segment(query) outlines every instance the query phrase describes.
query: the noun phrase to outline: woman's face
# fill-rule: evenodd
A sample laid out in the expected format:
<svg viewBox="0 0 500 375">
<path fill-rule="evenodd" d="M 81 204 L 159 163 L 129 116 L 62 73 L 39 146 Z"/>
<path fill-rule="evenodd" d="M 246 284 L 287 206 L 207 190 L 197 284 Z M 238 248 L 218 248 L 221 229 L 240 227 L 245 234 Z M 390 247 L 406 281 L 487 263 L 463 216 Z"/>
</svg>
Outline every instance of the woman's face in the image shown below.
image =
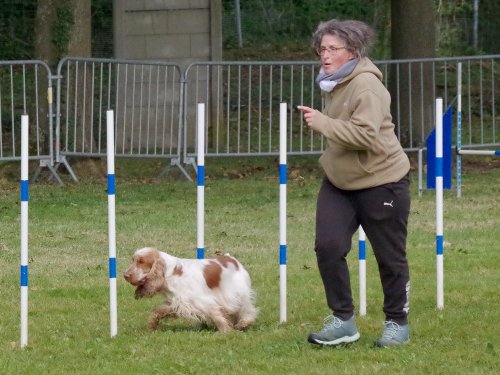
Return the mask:
<svg viewBox="0 0 500 375">
<path fill-rule="evenodd" d="M 320 48 L 318 52 L 320 57 L 321 66 L 325 74 L 329 74 L 335 71 L 345 63 L 350 60 L 354 58 L 355 56 L 345 48 L 345 44 L 343 40 L 335 35 L 331 35 L 327 34 L 322 37 Z"/>
</svg>

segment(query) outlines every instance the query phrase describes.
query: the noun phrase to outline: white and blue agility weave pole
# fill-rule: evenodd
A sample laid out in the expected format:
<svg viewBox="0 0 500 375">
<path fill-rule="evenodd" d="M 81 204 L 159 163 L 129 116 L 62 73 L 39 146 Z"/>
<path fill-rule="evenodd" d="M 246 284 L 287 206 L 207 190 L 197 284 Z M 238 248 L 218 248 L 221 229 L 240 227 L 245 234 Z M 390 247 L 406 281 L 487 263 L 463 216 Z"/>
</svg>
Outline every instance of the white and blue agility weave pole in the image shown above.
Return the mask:
<svg viewBox="0 0 500 375">
<path fill-rule="evenodd" d="M 21 241 L 20 287 L 20 347 L 23 348 L 28 345 L 28 197 L 29 183 L 28 179 L 29 137 L 28 115 L 21 115 L 21 179 L 20 184 L 21 206 L 21 227 L 20 231 Z"/>
<path fill-rule="evenodd" d="M 358 231 L 358 257 L 359 271 L 358 269 L 359 277 L 359 316 L 366 316 L 366 235 L 361 225 L 360 224 Z"/>
<path fill-rule="evenodd" d="M 456 171 L 457 175 L 456 179 L 457 183 L 457 198 L 461 198 L 462 188 L 462 161 L 461 159 L 462 155 L 481 155 L 500 156 L 500 150 L 484 150 L 462 149 L 462 79 L 462 63 L 458 63 L 457 70 L 457 119 L 456 146 L 457 152 Z"/>
<path fill-rule="evenodd" d="M 279 149 L 279 179 L 280 183 L 279 194 L 279 274 L 280 296 L 280 323 L 287 322 L 287 250 L 286 237 L 287 239 L 286 226 L 287 196 L 287 109 L 287 103 L 280 103 L 280 111 L 279 132 L 280 136 Z"/>
<path fill-rule="evenodd" d="M 437 284 L 437 309 L 444 309 L 444 271 L 443 258 L 444 254 L 443 223 L 443 98 L 436 98 L 435 107 L 436 125 L 435 150 L 435 182 L 436 204 L 436 262 Z"/>
<path fill-rule="evenodd" d="M 197 259 L 204 259 L 204 219 L 205 221 L 204 212 L 205 207 L 204 200 L 204 191 L 205 169 L 205 163 L 204 159 L 205 153 L 205 103 L 198 103 L 197 108 Z"/>
<path fill-rule="evenodd" d="M 109 262 L 110 316 L 110 334 L 112 338 L 117 335 L 117 298 L 116 269 L 116 230 L 115 207 L 115 165 L 114 114 L 113 110 L 107 110 L 106 116 L 107 122 L 107 181 L 108 203 L 108 236 L 109 258 Z"/>
</svg>

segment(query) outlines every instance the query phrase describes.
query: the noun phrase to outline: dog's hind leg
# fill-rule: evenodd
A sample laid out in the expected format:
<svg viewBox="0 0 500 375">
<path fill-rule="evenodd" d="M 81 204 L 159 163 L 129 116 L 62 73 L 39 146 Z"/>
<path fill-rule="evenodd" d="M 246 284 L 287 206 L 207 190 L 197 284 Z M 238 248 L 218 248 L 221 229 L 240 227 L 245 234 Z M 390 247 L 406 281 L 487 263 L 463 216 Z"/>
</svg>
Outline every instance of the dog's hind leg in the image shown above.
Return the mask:
<svg viewBox="0 0 500 375">
<path fill-rule="evenodd" d="M 154 309 L 151 314 L 149 319 L 148 326 L 151 329 L 156 329 L 161 319 L 168 318 L 176 318 L 177 316 L 176 314 L 170 306 L 166 304 L 163 304 Z"/>
</svg>

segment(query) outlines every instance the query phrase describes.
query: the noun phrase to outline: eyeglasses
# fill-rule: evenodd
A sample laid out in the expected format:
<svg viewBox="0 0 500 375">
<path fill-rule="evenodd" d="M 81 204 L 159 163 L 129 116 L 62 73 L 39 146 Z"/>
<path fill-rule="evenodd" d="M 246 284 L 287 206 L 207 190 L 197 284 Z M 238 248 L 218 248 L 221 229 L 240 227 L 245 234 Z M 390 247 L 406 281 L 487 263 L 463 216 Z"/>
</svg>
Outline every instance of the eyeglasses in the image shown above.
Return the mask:
<svg viewBox="0 0 500 375">
<path fill-rule="evenodd" d="M 316 52 L 319 56 L 323 56 L 327 51 L 329 55 L 334 55 L 339 50 L 347 48 L 345 47 L 321 47 L 317 49 L 316 48 Z"/>
</svg>

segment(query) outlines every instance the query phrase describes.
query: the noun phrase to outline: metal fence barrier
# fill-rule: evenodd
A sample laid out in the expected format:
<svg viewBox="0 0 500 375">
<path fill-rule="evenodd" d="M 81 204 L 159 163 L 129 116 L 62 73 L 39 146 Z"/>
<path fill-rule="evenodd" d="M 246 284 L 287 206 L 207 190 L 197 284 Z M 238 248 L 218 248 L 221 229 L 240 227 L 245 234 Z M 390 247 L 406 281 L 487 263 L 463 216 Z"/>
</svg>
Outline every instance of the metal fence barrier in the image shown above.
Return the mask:
<svg viewBox="0 0 500 375">
<path fill-rule="evenodd" d="M 206 127 L 208 131 L 205 139 L 207 156 L 253 156 L 278 155 L 279 140 L 278 131 L 278 110 L 280 102 L 288 102 L 288 153 L 292 155 L 321 154 L 326 144 L 325 140 L 306 126 L 300 112 L 295 109 L 298 104 L 304 104 L 318 109 L 322 109 L 322 98 L 314 81 L 318 71 L 317 62 L 200 62 L 189 65 L 186 71 L 183 154 L 185 163 L 193 163 L 196 148 L 195 121 L 196 102 L 207 103 Z M 374 61 L 384 75 L 384 83 L 393 93 L 393 106 L 392 111 L 398 137 L 407 152 L 415 152 L 424 143 L 430 129 L 434 127 L 434 102 L 436 97 L 443 97 L 446 106 L 454 104 L 457 93 L 457 64 L 461 61 L 464 65 L 464 118 L 467 122 L 464 146 L 487 146 L 500 143 L 497 136 L 499 123 L 496 119 L 500 103 L 494 99 L 500 87 L 499 55 L 488 56 L 380 61 Z"/>
<path fill-rule="evenodd" d="M 407 151 L 418 151 L 419 145 L 423 145 L 428 135 L 428 130 L 434 128 L 435 115 L 434 102 L 437 97 L 442 97 L 445 107 L 456 106 L 458 91 L 458 65 L 462 62 L 462 123 L 467 123 L 465 131 L 466 136 L 465 147 L 487 147 L 500 144 L 500 140 L 497 136 L 500 124 L 497 118 L 500 108 L 500 103 L 496 98 L 500 89 L 500 55 L 432 58 L 413 60 L 397 60 L 376 62 L 387 78 L 395 75 L 394 87 L 397 94 L 391 99 L 398 104 L 393 110 L 393 114 L 401 142 Z M 408 125 L 406 133 L 401 130 L 403 123 Z M 386 79 L 385 84 L 390 88 L 391 82 Z M 402 105 L 405 101 L 407 106 Z"/>
<path fill-rule="evenodd" d="M 76 180 L 68 161 L 68 157 L 106 157 L 106 110 L 111 109 L 115 110 L 115 157 L 121 157 L 170 159 L 171 165 L 175 165 L 190 179 L 181 163 L 182 105 L 181 69 L 177 64 L 152 61 L 78 58 L 68 57 L 60 61 L 57 68 L 57 99 L 56 148 L 55 152 L 56 168 L 63 164 Z"/>
<path fill-rule="evenodd" d="M 57 169 L 64 164 L 73 179 L 78 181 L 67 158 L 106 157 L 105 111 L 112 108 L 115 112 L 115 153 L 118 158 L 156 158 L 170 160 L 164 171 L 173 166 L 178 167 L 186 178 L 191 179 L 184 167 L 195 162 L 196 150 L 196 103 L 206 102 L 206 157 L 266 156 L 279 155 L 279 103 L 288 102 L 288 155 L 316 155 L 323 152 L 326 142 L 322 136 L 308 128 L 296 106 L 301 103 L 321 110 L 323 104 L 321 94 L 315 83 L 318 67 L 317 61 L 261 62 L 199 62 L 191 64 L 183 71 L 177 64 L 155 61 L 100 59 L 66 57 L 59 62 L 56 75 L 52 76 L 48 66 L 42 61 L 0 61 L 0 161 L 20 160 L 20 116 L 25 113 L 30 115 L 30 157 L 41 161 L 36 175 L 46 166 L 61 184 Z M 374 61 L 384 75 L 383 82 L 392 92 L 394 122 L 399 139 L 407 152 L 417 151 L 424 144 L 428 132 L 434 125 L 434 102 L 436 97 L 442 97 L 446 106 L 454 105 L 457 94 L 457 65 L 462 62 L 462 148 L 499 146 L 500 80 L 500 55 L 381 61 Z M 52 86 L 54 79 L 57 83 L 55 112 L 53 113 Z"/>
<path fill-rule="evenodd" d="M 195 135 L 196 103 L 201 102 L 206 103 L 206 156 L 254 156 L 277 155 L 279 151 L 279 102 L 289 102 L 289 116 L 288 153 L 301 155 L 321 152 L 324 147 L 324 141 L 321 136 L 310 131 L 299 112 L 294 109 L 295 104 L 304 103 L 311 106 L 319 107 L 322 101 L 320 93 L 316 88 L 314 81 L 318 70 L 316 64 L 309 62 L 207 62 L 191 64 L 185 71 L 186 90 L 184 118 L 185 124 L 183 152 L 185 163 L 192 163 L 195 153 Z"/>
<path fill-rule="evenodd" d="M 39 167 L 36 171 L 37 175 L 43 167 L 49 168 L 55 178 L 62 183 L 53 167 L 54 162 L 53 147 L 53 130 L 52 123 L 53 119 L 52 80 L 50 69 L 45 62 L 36 60 L 18 60 L 14 61 L 0 61 L 0 161 L 21 161 L 21 115 L 28 115 L 30 120 L 29 127 L 30 151 L 30 160 L 39 160 Z"/>
</svg>

